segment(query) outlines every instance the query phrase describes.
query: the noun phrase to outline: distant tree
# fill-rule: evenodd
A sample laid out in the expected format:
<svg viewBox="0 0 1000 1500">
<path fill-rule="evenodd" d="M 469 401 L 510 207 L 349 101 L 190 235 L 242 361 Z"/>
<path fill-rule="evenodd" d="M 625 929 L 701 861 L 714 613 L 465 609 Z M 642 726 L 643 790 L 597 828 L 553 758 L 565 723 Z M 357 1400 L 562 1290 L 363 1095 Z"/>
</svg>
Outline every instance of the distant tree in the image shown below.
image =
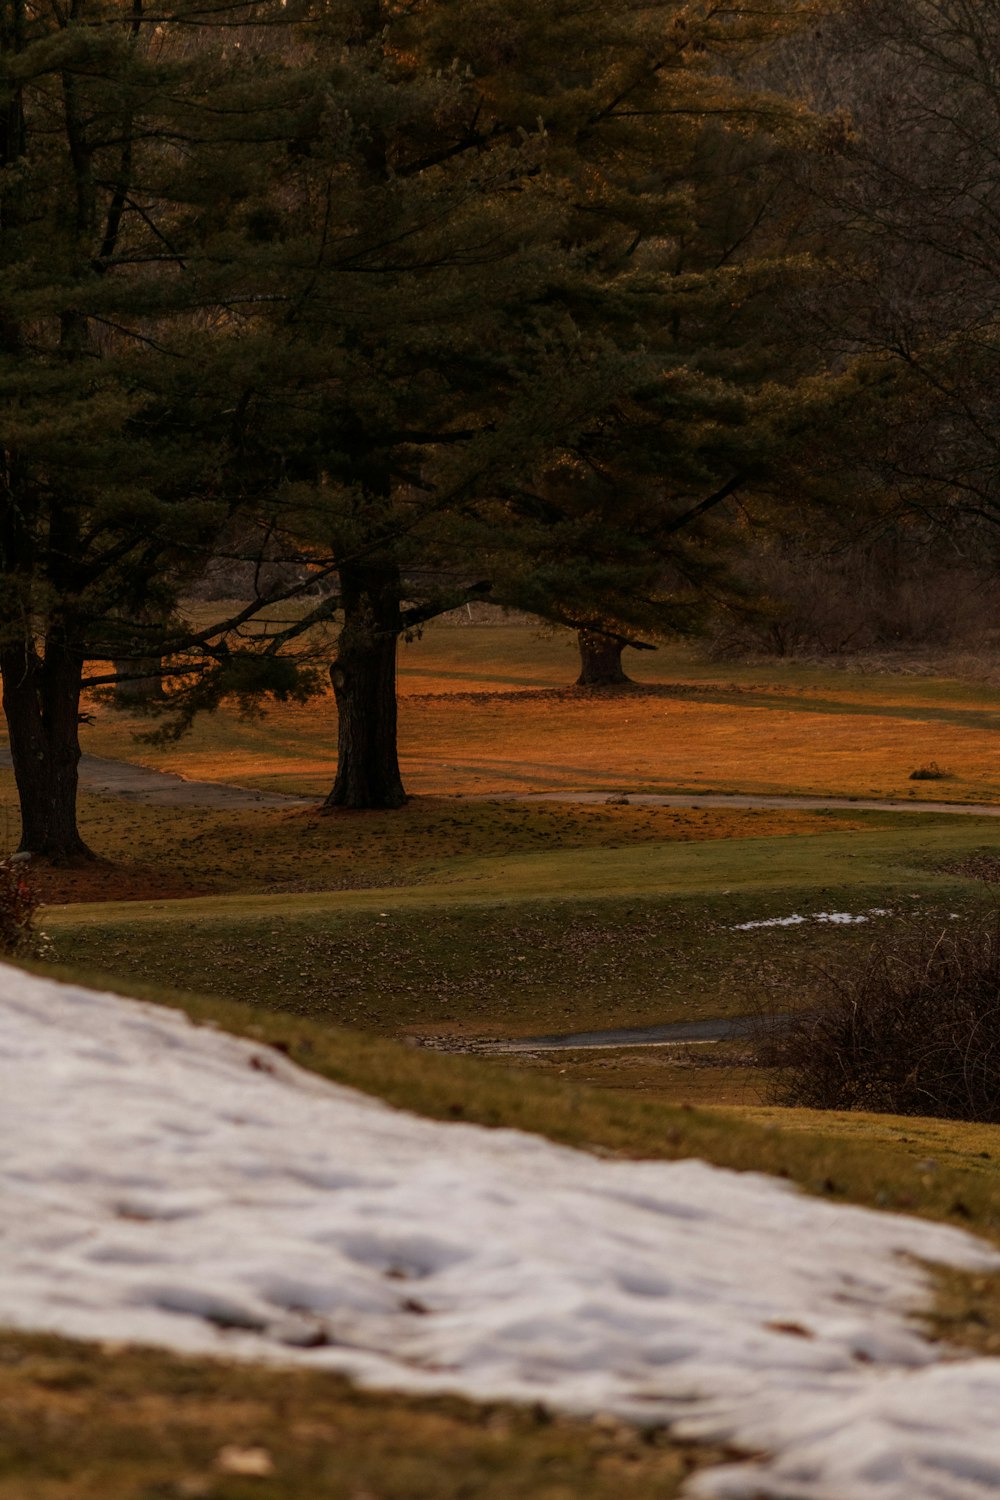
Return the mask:
<svg viewBox="0 0 1000 1500">
<path fill-rule="evenodd" d="M 575 685 L 588 687 L 627 685 L 632 681 L 626 673 L 622 664 L 622 655 L 626 645 L 634 644 L 620 637 L 584 629 L 577 632 L 577 641 L 580 659 L 580 671 Z"/>
<path fill-rule="evenodd" d="M 995 395 L 1000 369 L 997 329 L 1000 283 L 1000 5 L 959 0 L 852 0 L 786 49 L 773 66 L 771 81 L 794 90 L 832 118 L 826 153 L 800 169 L 810 201 L 808 218 L 812 244 L 840 268 L 819 294 L 803 299 L 799 309 L 800 334 L 833 364 L 862 371 L 861 400 L 816 455 L 817 465 L 846 476 L 856 495 L 873 497 L 875 511 L 858 517 L 874 531 L 912 515 L 919 533 L 932 518 L 943 524 L 951 553 L 996 558 L 1000 513 L 1000 432 Z"/>
</svg>

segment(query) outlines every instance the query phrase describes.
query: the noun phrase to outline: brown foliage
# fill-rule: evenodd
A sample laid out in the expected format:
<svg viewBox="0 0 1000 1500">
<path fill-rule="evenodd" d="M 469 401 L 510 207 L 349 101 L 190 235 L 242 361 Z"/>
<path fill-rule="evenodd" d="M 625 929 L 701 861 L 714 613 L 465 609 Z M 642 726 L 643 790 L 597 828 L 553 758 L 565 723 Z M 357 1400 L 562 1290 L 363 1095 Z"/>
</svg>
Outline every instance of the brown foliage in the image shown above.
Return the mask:
<svg viewBox="0 0 1000 1500">
<path fill-rule="evenodd" d="M 37 896 L 24 875 L 23 867 L 19 862 L 7 858 L 0 860 L 0 954 L 14 956 L 32 952 L 34 945 L 33 918 L 39 904 Z"/>
<path fill-rule="evenodd" d="M 793 1019 L 773 1040 L 773 1059 L 783 1070 L 780 1094 L 783 1103 L 806 1107 L 929 1116 L 993 1123 L 1000 1122 L 1000 916 L 929 933 L 912 932 L 878 941 L 857 973 L 831 978 L 828 998 L 813 1012 Z"/>
</svg>

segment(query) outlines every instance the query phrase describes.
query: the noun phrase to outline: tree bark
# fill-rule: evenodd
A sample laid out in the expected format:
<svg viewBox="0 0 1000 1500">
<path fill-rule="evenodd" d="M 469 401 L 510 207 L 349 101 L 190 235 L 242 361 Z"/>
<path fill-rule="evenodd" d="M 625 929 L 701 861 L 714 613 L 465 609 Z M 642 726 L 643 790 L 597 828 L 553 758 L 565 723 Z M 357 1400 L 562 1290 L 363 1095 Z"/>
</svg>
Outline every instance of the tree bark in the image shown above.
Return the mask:
<svg viewBox="0 0 1000 1500">
<path fill-rule="evenodd" d="M 0 669 L 3 679 L 3 706 L 8 726 L 12 763 L 19 796 L 22 829 L 19 852 L 44 857 L 58 864 L 71 864 L 95 858 L 80 835 L 77 822 L 78 765 L 80 757 L 78 723 L 83 655 L 49 638 L 44 660 L 37 655 L 33 643 L 22 640 L 5 645 L 0 652 Z"/>
<path fill-rule="evenodd" d="M 396 658 L 398 638 L 402 627 L 400 604 L 401 582 L 396 565 L 365 564 L 347 566 L 340 571 L 341 594 L 344 622 L 330 674 L 338 710 L 338 769 L 335 783 L 324 805 L 327 809 L 395 809 L 407 801 L 398 766 L 397 747 Z"/>
<path fill-rule="evenodd" d="M 624 643 L 612 637 L 589 630 L 579 630 L 578 636 L 581 670 L 576 682 L 577 686 L 606 686 L 628 684 L 632 681 L 623 670 L 621 662 Z"/>
</svg>

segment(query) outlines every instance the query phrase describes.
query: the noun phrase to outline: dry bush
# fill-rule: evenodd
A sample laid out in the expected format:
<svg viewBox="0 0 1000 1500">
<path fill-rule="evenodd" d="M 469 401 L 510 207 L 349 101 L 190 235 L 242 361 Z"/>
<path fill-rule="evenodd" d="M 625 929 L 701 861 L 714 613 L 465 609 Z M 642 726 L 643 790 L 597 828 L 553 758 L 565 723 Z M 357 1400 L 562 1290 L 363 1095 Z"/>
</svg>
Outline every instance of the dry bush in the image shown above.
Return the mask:
<svg viewBox="0 0 1000 1500">
<path fill-rule="evenodd" d="M 23 868 L 17 862 L 7 859 L 0 859 L 0 955 L 15 956 L 33 953 L 36 947 L 36 935 L 33 928 L 33 919 L 39 904 L 37 897 L 24 875 Z"/>
<path fill-rule="evenodd" d="M 950 779 L 951 773 L 943 769 L 934 760 L 913 770 L 909 775 L 910 780 L 922 781 Z"/>
<path fill-rule="evenodd" d="M 814 1011 L 794 1017 L 772 1036 L 769 1061 L 781 1070 L 777 1091 L 780 1103 L 805 1107 L 930 1116 L 993 1123 L 1000 1122 L 1000 916 L 984 920 L 966 920 L 938 933 L 909 932 L 879 939 L 858 971 L 829 979 L 829 993 Z"/>
</svg>

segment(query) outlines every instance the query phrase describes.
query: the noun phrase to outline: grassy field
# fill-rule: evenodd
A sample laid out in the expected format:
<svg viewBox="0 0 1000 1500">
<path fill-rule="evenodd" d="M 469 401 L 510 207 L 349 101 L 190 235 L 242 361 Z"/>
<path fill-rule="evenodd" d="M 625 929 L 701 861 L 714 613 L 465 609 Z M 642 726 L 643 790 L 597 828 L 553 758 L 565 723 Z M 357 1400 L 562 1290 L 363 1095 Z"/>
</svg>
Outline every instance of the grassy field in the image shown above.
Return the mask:
<svg viewBox="0 0 1000 1500">
<path fill-rule="evenodd" d="M 998 830 L 993 819 L 854 810 L 845 798 L 882 792 L 927 799 L 1000 796 L 996 746 L 1000 691 L 986 683 L 906 673 L 867 675 L 789 663 L 718 666 L 681 647 L 631 654 L 641 688 L 617 694 L 567 690 L 576 666 L 572 636 L 515 625 L 440 625 L 401 650 L 402 751 L 414 797 L 400 812 L 320 815 L 315 810 L 154 808 L 95 795 L 82 799 L 82 830 L 110 862 L 90 871 L 39 871 L 52 956 L 134 981 L 193 989 L 385 1034 L 449 1039 L 507 1037 L 737 1015 L 759 1007 L 782 1011 L 811 1002 L 828 969 L 853 963 L 881 930 L 903 923 L 948 922 L 991 899 L 988 891 L 955 873 L 969 856 L 991 855 Z M 134 756 L 188 774 L 321 792 L 330 776 L 331 705 L 322 701 L 245 721 L 225 708 L 201 721 L 191 739 L 169 750 L 135 746 L 135 720 L 100 706 L 89 747 L 105 755 Z M 526 784 L 571 792 L 595 784 L 840 792 L 845 799 L 834 811 L 649 808 L 632 805 L 520 804 L 480 795 L 486 778 L 491 793 Z M 687 1067 L 670 1085 L 702 1096 L 713 1087 L 703 1070 Z M 601 1068 L 570 1058 L 598 1081 L 626 1079 L 626 1059 Z M 850 927 L 811 919 L 828 911 L 882 914 Z M 909 771 L 934 760 L 946 779 L 908 782 Z M 747 926 L 793 915 L 809 918 L 796 927 Z M 15 822 L 9 778 L 0 811 L 9 829 Z"/>
<path fill-rule="evenodd" d="M 989 900 L 979 885 L 940 868 L 989 847 L 993 828 L 976 819 L 882 814 L 837 816 L 789 815 L 767 836 L 748 814 L 652 815 L 645 809 L 508 808 L 478 809 L 477 840 L 508 844 L 508 853 L 454 853 L 457 830 L 464 844 L 466 825 L 437 811 L 429 823 L 403 813 L 413 843 L 393 856 L 397 885 L 385 885 L 378 862 L 368 874 L 352 865 L 357 888 L 315 889 L 323 877 L 310 826 L 278 814 L 274 854 L 258 827 L 255 861 L 239 838 L 227 845 L 202 831 L 236 815 L 171 813 L 175 831 L 190 820 L 201 832 L 185 832 L 165 869 L 179 877 L 186 847 L 195 842 L 190 875 L 225 887 L 220 894 L 52 905 L 42 916 L 54 957 L 136 980 L 197 989 L 389 1034 L 500 1037 L 739 1015 L 757 1006 L 784 1011 L 809 1002 L 827 967 L 850 963 L 888 925 L 942 921 Z M 235 889 L 242 871 L 283 873 L 290 832 L 307 843 L 296 881 L 275 879 L 269 889 Z M 796 926 L 750 925 L 831 912 L 879 914 L 851 926 L 808 920 Z M 333 820 L 322 820 L 316 838 L 323 840 Z"/>
<path fill-rule="evenodd" d="M 995 749 L 1000 717 L 1000 687 L 979 682 L 910 674 L 862 675 L 804 664 L 708 664 L 685 646 L 625 654 L 638 689 L 613 695 L 570 689 L 577 670 L 573 638 L 565 632 L 543 634 L 523 626 L 434 626 L 401 649 L 399 672 L 401 765 L 407 786 L 416 795 L 482 796 L 494 792 L 602 789 L 782 792 L 980 801 L 1000 801 L 1000 772 Z M 312 795 L 326 794 L 335 771 L 335 717 L 330 696 L 305 706 L 275 707 L 264 720 L 247 722 L 225 710 L 201 722 L 188 740 L 167 750 L 135 745 L 133 734 L 150 726 L 97 705 L 97 725 L 85 732 L 85 748 L 100 755 L 134 757 L 184 774 Z M 941 781 L 909 782 L 910 773 L 934 761 L 947 776 Z"/>
<path fill-rule="evenodd" d="M 52 1338 L 0 1333 L 0 1483 L 6 1500 L 306 1500 L 508 1500 L 515 1495 L 540 1500 L 670 1500 L 688 1475 L 720 1454 L 668 1441 L 661 1432 L 640 1434 L 620 1424 L 573 1421 L 496 1404 L 486 1407 L 456 1400 L 418 1401 L 360 1393 L 335 1376 L 292 1370 L 277 1372 L 133 1349 L 110 1350 Z"/>
<path fill-rule="evenodd" d="M 309 809 L 157 809 L 95 795 L 82 800 L 83 833 L 112 863 L 96 872 L 41 872 L 53 956 L 136 981 L 194 989 L 384 1034 L 451 1040 L 631 1026 L 794 1008 L 810 1002 L 827 968 L 852 963 L 881 928 L 902 921 L 943 921 L 990 898 L 981 888 L 942 869 L 994 847 L 993 820 L 854 811 L 846 800 L 836 811 L 652 808 L 630 805 L 521 804 L 479 796 L 484 776 L 497 794 L 521 784 L 571 792 L 581 786 L 765 787 L 768 791 L 913 792 L 913 799 L 997 795 L 1000 771 L 994 764 L 1000 693 L 983 683 L 903 674 L 868 676 L 790 664 L 718 667 L 680 648 L 632 655 L 642 690 L 609 694 L 566 691 L 576 665 L 572 637 L 512 625 L 440 626 L 403 648 L 401 748 L 414 798 L 401 812 L 323 815 Z M 192 739 L 169 751 L 135 746 L 133 719 L 100 708 L 91 748 L 196 775 L 322 792 L 330 774 L 331 705 L 322 701 L 246 722 L 225 709 L 201 722 Z M 543 1059 L 599 1083 L 667 1088 L 670 1097 L 753 1098 L 749 1073 L 650 1062 L 646 1057 Z M 740 928 L 747 923 L 834 910 L 861 915 L 874 908 L 890 913 L 859 925 Z M 934 758 L 952 777 L 907 783 L 903 773 Z M 837 771 L 817 782 L 803 734 Z M 508 751 L 529 779 L 519 784 L 501 769 Z"/>
<path fill-rule="evenodd" d="M 182 1006 L 195 1017 L 279 1046 L 301 1064 L 429 1116 L 519 1127 L 607 1155 L 701 1158 L 776 1173 L 824 1196 L 946 1219 L 1000 1241 L 1000 1127 L 775 1108 L 741 1048 L 561 1053 L 517 1059 L 460 1056 L 400 1043 L 406 1037 L 441 1043 L 730 1015 L 808 1004 L 833 972 L 855 964 L 879 932 L 947 923 L 993 902 L 992 890 L 960 873 L 969 857 L 992 857 L 1000 831 L 994 820 L 905 813 L 707 810 L 491 802 L 485 794 L 524 789 L 741 790 L 1000 802 L 1000 691 L 955 678 L 856 675 L 804 666 L 712 666 L 679 649 L 634 658 L 643 690 L 610 695 L 565 691 L 576 670 L 570 641 L 514 627 L 439 627 L 405 650 L 401 666 L 403 766 L 415 799 L 394 815 L 152 808 L 107 797 L 83 798 L 83 832 L 109 862 L 84 871 L 39 871 L 53 969 Z M 155 1496 L 217 1500 L 420 1500 L 424 1497 L 670 1497 L 692 1467 L 718 1457 L 608 1424 L 556 1421 L 508 1408 L 359 1394 L 332 1378 L 249 1369 L 10 1333 L 0 1337 L 0 1484 L 12 1500 L 128 1500 Z M 210 778 L 319 794 L 332 777 L 332 709 L 324 702 L 246 723 L 222 710 L 171 752 L 135 745 L 134 722 L 101 706 L 86 749 Z M 986 1353 L 1000 1352 L 1000 1277 L 942 1280 L 932 1331 Z M 16 823 L 10 779 L 0 780 L 0 824 L 12 844 Z M 909 772 L 934 760 L 947 779 L 909 782 Z M 816 920 L 831 910 L 870 917 L 842 927 Z M 260 1473 L 237 1473 L 240 1453 L 260 1451 Z M 798 914 L 797 926 L 745 926 Z"/>
</svg>

